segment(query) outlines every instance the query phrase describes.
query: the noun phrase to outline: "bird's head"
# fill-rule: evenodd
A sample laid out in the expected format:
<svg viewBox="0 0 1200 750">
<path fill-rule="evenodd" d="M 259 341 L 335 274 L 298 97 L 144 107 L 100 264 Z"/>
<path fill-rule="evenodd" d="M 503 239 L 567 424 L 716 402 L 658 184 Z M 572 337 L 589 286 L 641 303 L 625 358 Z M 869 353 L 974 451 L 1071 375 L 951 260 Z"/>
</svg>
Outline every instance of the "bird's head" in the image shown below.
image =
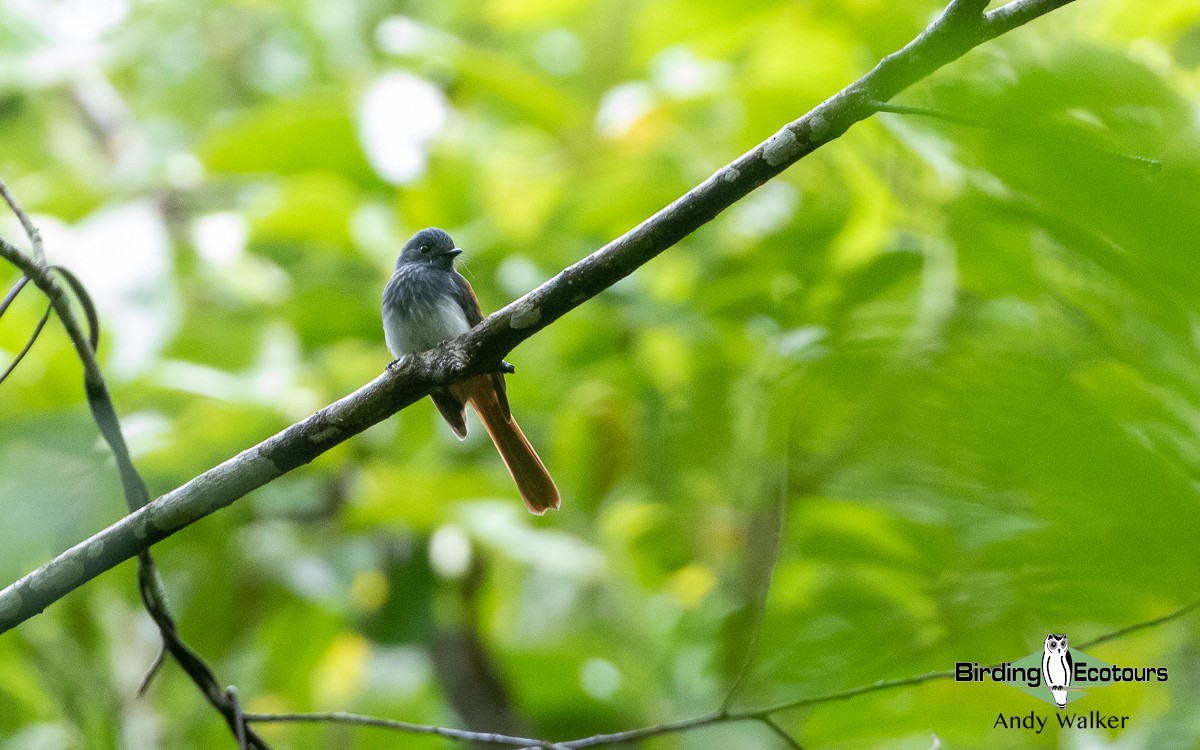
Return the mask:
<svg viewBox="0 0 1200 750">
<path fill-rule="evenodd" d="M 447 270 L 453 268 L 454 258 L 463 251 L 455 245 L 449 234 L 442 229 L 431 227 L 419 231 L 406 243 L 397 262 L 397 266 L 406 263 L 421 263 L 443 268 Z"/>
</svg>

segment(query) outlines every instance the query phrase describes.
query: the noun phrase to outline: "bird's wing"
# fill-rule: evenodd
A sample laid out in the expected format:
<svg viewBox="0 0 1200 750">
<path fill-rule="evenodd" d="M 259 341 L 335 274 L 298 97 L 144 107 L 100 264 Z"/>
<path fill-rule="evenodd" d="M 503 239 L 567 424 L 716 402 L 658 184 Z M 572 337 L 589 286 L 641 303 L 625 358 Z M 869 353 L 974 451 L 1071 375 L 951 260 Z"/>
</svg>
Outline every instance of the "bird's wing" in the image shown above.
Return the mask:
<svg viewBox="0 0 1200 750">
<path fill-rule="evenodd" d="M 462 275 L 455 272 L 453 278 L 456 288 L 456 293 L 457 300 L 464 313 L 468 324 L 473 327 L 484 319 L 480 305 L 471 285 Z"/>
<path fill-rule="evenodd" d="M 476 295 L 468 281 L 460 274 L 456 272 L 453 275 L 457 290 L 458 301 L 463 310 L 469 325 L 473 327 L 479 324 L 483 319 L 482 311 Z M 491 373 L 491 378 L 505 421 L 511 421 L 511 412 L 506 393 L 506 387 L 503 372 Z"/>
<path fill-rule="evenodd" d="M 459 440 L 465 439 L 468 433 L 468 428 L 465 415 L 465 407 L 463 403 L 447 390 L 435 389 L 430 394 L 431 399 L 435 404 L 439 412 L 450 426 Z"/>
</svg>

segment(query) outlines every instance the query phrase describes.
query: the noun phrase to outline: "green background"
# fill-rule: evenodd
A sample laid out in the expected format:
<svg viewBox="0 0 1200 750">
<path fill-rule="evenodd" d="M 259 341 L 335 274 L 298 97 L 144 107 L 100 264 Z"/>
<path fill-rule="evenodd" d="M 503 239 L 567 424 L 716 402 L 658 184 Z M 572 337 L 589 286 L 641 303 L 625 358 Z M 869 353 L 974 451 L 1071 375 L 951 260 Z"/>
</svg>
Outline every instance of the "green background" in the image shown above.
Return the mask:
<svg viewBox="0 0 1200 750">
<path fill-rule="evenodd" d="M 564 492 L 562 511 L 530 518 L 481 429 L 460 445 L 427 400 L 155 547 L 182 632 L 253 711 L 349 710 L 414 721 L 574 738 L 703 713 L 720 705 L 748 651 L 779 505 L 786 514 L 758 647 L 736 705 L 756 706 L 1038 650 L 1047 632 L 1069 632 L 1074 643 L 1172 611 L 1198 597 L 1200 509 L 1200 7 L 1193 0 L 1080 0 L 947 67 L 900 100 L 986 121 L 985 128 L 886 114 L 859 125 L 652 262 L 513 351 L 512 407 Z M 328 3 L 324 1 L 11 2 L 0 11 L 0 173 L 36 217 L 52 259 L 76 270 L 96 297 L 105 327 L 101 355 L 138 466 L 157 496 L 369 381 L 387 364 L 378 298 L 404 238 L 427 224 L 449 229 L 486 312 L 500 307 L 639 222 L 908 42 L 941 6 L 873 0 L 588 2 L 565 0 Z M 232 748 L 228 730 L 173 664 L 140 700 L 134 691 L 158 644 L 125 564 L 0 639 L 0 748 Z M 79 365 L 56 321 L 0 393 L 0 576 L 6 584 L 122 515 L 116 471 L 86 411 Z M 997 713 L 1029 699 L 1006 687 L 934 682 L 778 715 L 805 748 L 904 747 L 1013 747 L 1018 735 L 991 730 Z M 1086 747 L 1194 747 L 1200 730 L 1196 616 L 1089 649 L 1106 663 L 1168 665 L 1168 684 L 1114 685 L 1088 695 L 1086 708 L 1135 717 L 1122 735 L 1090 734 Z M 449 741 L 344 727 L 260 726 L 275 748 L 445 748 Z M 649 748 L 782 747 L 763 726 L 741 723 L 646 742 Z M 30 289 L 0 322 L 0 363 L 19 350 L 44 307 Z M 1086 740 L 1050 729 L 1020 744 L 1080 748 Z M 24 243 L 14 219 L 4 219 L 3 236 Z M 1162 160 L 1157 172 L 1129 157 Z"/>
</svg>

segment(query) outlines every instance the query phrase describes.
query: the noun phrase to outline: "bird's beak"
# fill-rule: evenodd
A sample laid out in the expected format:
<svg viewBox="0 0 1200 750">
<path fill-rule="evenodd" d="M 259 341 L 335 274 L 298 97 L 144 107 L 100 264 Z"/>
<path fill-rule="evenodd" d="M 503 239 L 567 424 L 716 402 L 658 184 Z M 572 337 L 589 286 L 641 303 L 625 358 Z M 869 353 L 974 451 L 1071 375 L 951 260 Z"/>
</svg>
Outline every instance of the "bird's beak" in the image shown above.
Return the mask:
<svg viewBox="0 0 1200 750">
<path fill-rule="evenodd" d="M 453 258 L 461 254 L 463 251 L 461 248 L 455 247 L 445 252 L 445 256 L 446 255 L 450 257 Z"/>
</svg>

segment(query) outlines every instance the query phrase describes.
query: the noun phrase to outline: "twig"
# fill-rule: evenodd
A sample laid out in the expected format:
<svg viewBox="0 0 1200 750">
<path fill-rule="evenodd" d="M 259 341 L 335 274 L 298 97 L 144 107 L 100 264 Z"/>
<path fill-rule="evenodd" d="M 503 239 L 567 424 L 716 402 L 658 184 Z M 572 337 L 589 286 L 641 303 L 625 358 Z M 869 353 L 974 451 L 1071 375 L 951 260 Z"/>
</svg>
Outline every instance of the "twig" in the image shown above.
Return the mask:
<svg viewBox="0 0 1200 750">
<path fill-rule="evenodd" d="M 784 128 L 633 229 L 488 318 L 466 334 L 430 351 L 411 356 L 361 389 L 201 475 L 62 554 L 0 592 L 0 633 L 20 623 L 82 584 L 190 524 L 303 464 L 424 397 L 432 388 L 491 371 L 517 345 L 631 273 L 817 148 L 839 137 L 854 124 L 876 113 L 870 103 L 885 101 L 976 46 L 1074 0 L 1019 0 L 977 17 L 956 10 L 952 18 L 944 14 L 904 48 L 886 57 L 869 73 Z M 6 242 L 0 245 L 0 257 L 11 255 Z"/>
<path fill-rule="evenodd" d="M 877 111 L 887 113 L 905 115 L 923 116 L 933 119 L 937 119 L 957 124 L 973 127 L 986 127 L 987 123 L 981 120 L 967 116 L 926 107 L 886 102 L 873 102 L 872 105 Z"/>
<path fill-rule="evenodd" d="M 1066 4 L 1060 0 L 1015 0 L 985 14 L 984 19 L 985 33 L 992 38 L 1002 35 Z"/>
<path fill-rule="evenodd" d="M 81 281 L 68 269 L 59 265 L 55 265 L 50 268 L 65 280 L 75 294 L 75 298 L 83 309 L 88 325 L 88 342 L 93 353 L 97 351 L 99 346 L 100 328 L 97 311 L 90 297 Z"/>
<path fill-rule="evenodd" d="M 226 698 L 230 705 L 234 716 L 235 724 L 234 731 L 239 750 L 248 750 L 247 739 L 247 730 L 245 714 L 242 711 L 235 686 L 229 686 L 225 691 Z"/>
<path fill-rule="evenodd" d="M 155 677 L 163 665 L 167 653 L 165 643 L 160 646 L 159 651 L 154 659 L 145 671 L 141 680 L 136 694 L 139 698 L 144 697 Z"/>
<path fill-rule="evenodd" d="M 716 711 L 694 717 L 642 728 L 613 733 L 596 735 L 576 740 L 560 743 L 567 748 L 583 748 L 632 742 L 657 736 L 682 732 L 727 721 L 741 721 L 756 717 L 735 716 L 725 712 Z"/>
<path fill-rule="evenodd" d="M 23 275 L 14 285 L 0 302 L 0 317 L 2 317 L 9 307 L 29 281 L 28 276 Z"/>
<path fill-rule="evenodd" d="M 1180 618 L 1186 615 L 1200 607 L 1200 599 L 1194 602 L 1163 616 L 1129 626 L 1120 630 L 1086 641 L 1078 646 L 1081 650 L 1105 643 L 1145 629 L 1152 628 Z"/>
<path fill-rule="evenodd" d="M 755 718 L 793 709 L 855 698 L 870 693 L 917 685 L 933 680 L 953 678 L 954 670 L 940 670 L 904 678 L 882 680 L 866 685 L 816 696 L 799 698 L 771 705 L 758 709 L 740 712 L 748 717 Z"/>
<path fill-rule="evenodd" d="M 49 318 L 53 306 L 48 304 L 46 310 L 37 324 L 32 334 L 23 348 L 0 376 L 0 383 L 3 383 L 19 364 L 30 350 L 40 335 Z"/>
<path fill-rule="evenodd" d="M 991 124 L 986 121 L 968 116 L 927 107 L 878 101 L 871 104 L 877 111 L 886 113 L 927 117 L 969 127 L 982 128 L 992 128 Z M 1075 145 L 1096 151 L 1129 163 L 1133 166 L 1143 169 L 1152 174 L 1161 171 L 1163 166 L 1161 161 L 1151 158 L 1119 151 L 1078 138 L 1064 135 L 1061 138 Z"/>
<path fill-rule="evenodd" d="M 788 473 L 785 467 L 781 474 L 782 480 L 772 508 L 771 531 L 768 549 L 764 552 L 766 570 L 753 602 L 754 607 L 749 642 L 743 660 L 723 701 L 720 710 L 727 711 L 731 708 L 741 689 L 755 657 L 764 619 L 767 604 L 785 523 L 788 493 Z M 787 466 L 786 454 L 781 465 Z"/>
<path fill-rule="evenodd" d="M 139 553 L 138 577 L 139 593 L 148 612 L 158 628 L 163 641 L 164 650 L 171 655 L 201 692 L 212 707 L 220 713 L 234 735 L 247 748 L 254 750 L 269 750 L 269 746 L 252 730 L 246 726 L 238 704 L 230 696 L 231 688 L 222 690 L 214 673 L 197 653 L 188 646 L 179 635 L 175 622 L 167 606 L 165 593 L 157 570 L 147 552 Z M 142 691 L 154 675 L 156 670 L 153 665 L 143 679 Z M 154 661 L 160 667 L 163 661 L 161 656 Z"/>
<path fill-rule="evenodd" d="M 1140 168 L 1151 174 L 1156 174 L 1162 171 L 1163 163 L 1159 160 L 1134 154 L 1126 153 L 1102 146 L 1075 139 L 1070 139 L 1073 143 L 1090 148 L 1120 160 L 1128 162 L 1132 166 Z"/>
<path fill-rule="evenodd" d="M 492 733 L 478 732 L 392 720 L 343 712 L 321 713 L 243 713 L 243 718 L 250 723 L 337 723 L 388 729 L 413 734 L 425 734 L 466 741 L 507 745 L 517 747 L 547 748 L 554 750 L 563 746 L 543 740 Z"/>
<path fill-rule="evenodd" d="M 760 721 L 773 731 L 787 746 L 793 750 L 804 750 L 799 743 L 794 737 L 784 729 L 773 719 L 769 717 L 763 717 Z"/>
<path fill-rule="evenodd" d="M 21 223 L 24 230 L 30 241 L 35 259 L 40 263 L 44 263 L 45 257 L 41 236 L 39 231 L 33 223 L 5 182 L 0 178 L 0 194 Z"/>
</svg>

